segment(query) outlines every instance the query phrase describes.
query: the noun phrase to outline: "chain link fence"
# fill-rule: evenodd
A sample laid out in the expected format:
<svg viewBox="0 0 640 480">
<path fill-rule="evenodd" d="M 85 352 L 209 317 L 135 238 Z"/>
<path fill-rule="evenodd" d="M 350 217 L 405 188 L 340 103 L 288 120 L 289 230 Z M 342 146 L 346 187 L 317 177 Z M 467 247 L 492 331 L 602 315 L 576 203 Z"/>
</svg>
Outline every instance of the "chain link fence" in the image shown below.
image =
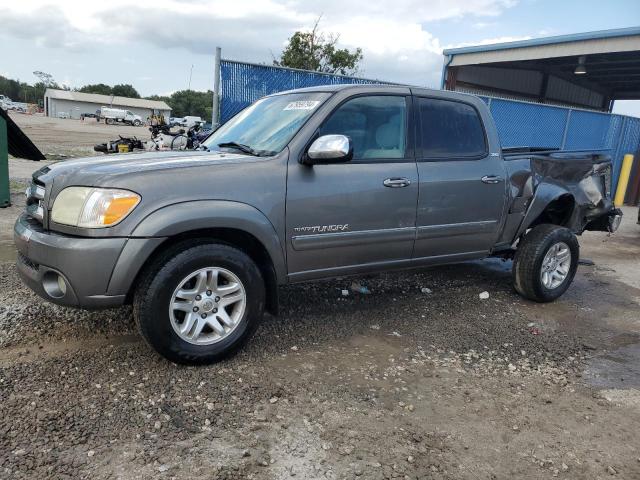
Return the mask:
<svg viewBox="0 0 640 480">
<path fill-rule="evenodd" d="M 640 119 L 607 113 L 500 98 L 479 96 L 488 104 L 496 124 L 503 147 L 537 147 L 575 151 L 595 150 L 612 156 L 614 189 L 618 180 L 623 156 L 628 153 L 636 154 L 640 149 Z M 323 85 L 346 84 L 394 84 L 383 81 L 322 73 L 226 60 L 220 60 L 221 93 L 220 120 L 222 124 L 247 106 L 262 97 L 274 93 L 293 89 Z"/>
<path fill-rule="evenodd" d="M 223 123 L 247 106 L 264 96 L 283 91 L 294 89 L 324 85 L 347 84 L 390 84 L 392 83 L 377 80 L 307 71 L 280 67 L 239 62 L 228 60 L 221 60 L 220 64 L 221 80 L 221 93 L 220 122 Z"/>
</svg>

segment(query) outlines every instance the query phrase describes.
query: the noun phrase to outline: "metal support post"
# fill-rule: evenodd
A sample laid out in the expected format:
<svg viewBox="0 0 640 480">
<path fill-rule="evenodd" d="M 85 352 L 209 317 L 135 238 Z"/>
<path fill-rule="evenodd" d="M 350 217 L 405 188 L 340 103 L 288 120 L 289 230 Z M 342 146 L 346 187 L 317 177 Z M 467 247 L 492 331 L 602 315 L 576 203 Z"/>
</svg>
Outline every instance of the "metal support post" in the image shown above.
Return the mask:
<svg viewBox="0 0 640 480">
<path fill-rule="evenodd" d="M 214 82 L 213 93 L 212 116 L 212 124 L 215 128 L 216 125 L 220 123 L 220 73 L 221 51 L 221 47 L 216 47 L 215 53 L 214 66 Z"/>
<path fill-rule="evenodd" d="M 8 207 L 11 205 L 10 196 L 9 172 L 8 157 L 8 140 L 7 125 L 5 119 L 0 116 L 0 208 Z"/>
</svg>

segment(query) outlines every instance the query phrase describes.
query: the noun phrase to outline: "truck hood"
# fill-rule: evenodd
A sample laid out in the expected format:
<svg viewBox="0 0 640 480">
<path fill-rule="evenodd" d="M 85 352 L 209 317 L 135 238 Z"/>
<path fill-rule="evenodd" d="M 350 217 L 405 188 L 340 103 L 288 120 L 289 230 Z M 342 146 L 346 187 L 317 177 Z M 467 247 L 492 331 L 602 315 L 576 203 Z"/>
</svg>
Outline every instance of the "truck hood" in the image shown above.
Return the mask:
<svg viewBox="0 0 640 480">
<path fill-rule="evenodd" d="M 62 233 L 92 237 L 130 235 L 136 225 L 153 212 L 173 205 L 205 201 L 223 201 L 243 203 L 250 205 L 268 205 L 270 210 L 284 202 L 286 187 L 286 168 L 289 154 L 287 148 L 274 157 L 258 157 L 230 152 L 178 151 L 123 154 L 77 159 L 60 162 L 43 168 L 33 174 L 34 180 L 45 185 L 44 204 L 44 227 L 49 228 L 48 218 L 58 195 L 65 188 L 72 186 L 82 186 L 125 189 L 135 192 L 141 197 L 141 201 L 131 214 L 121 223 L 107 229 L 80 229 L 71 226 L 53 225 L 53 229 Z"/>
<path fill-rule="evenodd" d="M 34 174 L 34 178 L 38 178 L 48 184 L 52 179 L 62 180 L 62 177 L 77 177 L 78 182 L 82 178 L 85 182 L 90 176 L 97 180 L 102 180 L 107 176 L 112 176 L 170 169 L 227 164 L 260 160 L 260 158 L 242 154 L 223 152 L 189 151 L 188 152 L 168 151 L 164 152 L 154 152 L 132 153 L 99 157 L 87 157 L 59 162 L 40 169 Z"/>
</svg>

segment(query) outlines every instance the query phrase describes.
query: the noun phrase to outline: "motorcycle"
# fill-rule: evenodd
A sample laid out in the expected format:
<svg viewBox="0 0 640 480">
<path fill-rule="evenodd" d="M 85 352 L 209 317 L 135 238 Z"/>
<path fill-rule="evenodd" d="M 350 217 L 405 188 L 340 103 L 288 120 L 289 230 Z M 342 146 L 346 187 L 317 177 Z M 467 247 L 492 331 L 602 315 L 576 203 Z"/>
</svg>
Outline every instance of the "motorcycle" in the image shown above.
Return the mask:
<svg viewBox="0 0 640 480">
<path fill-rule="evenodd" d="M 151 140 L 148 141 L 145 146 L 147 150 L 194 150 L 198 148 L 200 144 L 212 132 L 208 130 L 203 130 L 201 124 L 196 124 L 187 130 L 181 129 L 176 132 L 172 132 L 169 126 L 165 125 L 154 126 L 150 127 L 151 135 Z"/>
<path fill-rule="evenodd" d="M 94 145 L 94 151 L 107 154 L 132 152 L 136 149 L 144 150 L 145 148 L 141 140 L 137 139 L 137 137 L 124 137 L 119 134 L 119 139 L 100 144 Z"/>
</svg>

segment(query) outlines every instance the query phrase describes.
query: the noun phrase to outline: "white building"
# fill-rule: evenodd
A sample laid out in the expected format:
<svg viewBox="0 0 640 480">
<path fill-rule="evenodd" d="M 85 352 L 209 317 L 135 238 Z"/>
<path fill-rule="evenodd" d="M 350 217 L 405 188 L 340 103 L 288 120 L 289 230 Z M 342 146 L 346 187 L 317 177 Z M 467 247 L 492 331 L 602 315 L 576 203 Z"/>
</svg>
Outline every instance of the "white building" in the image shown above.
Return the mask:
<svg viewBox="0 0 640 480">
<path fill-rule="evenodd" d="M 139 115 L 144 121 L 153 114 L 160 114 L 168 118 L 172 109 L 163 101 L 140 99 L 115 96 L 54 89 L 46 89 L 44 100 L 45 115 L 51 117 L 56 117 L 61 114 L 66 114 L 70 118 L 79 119 L 82 114 L 95 114 L 97 110 L 104 106 L 129 110 L 135 114 Z"/>
</svg>

